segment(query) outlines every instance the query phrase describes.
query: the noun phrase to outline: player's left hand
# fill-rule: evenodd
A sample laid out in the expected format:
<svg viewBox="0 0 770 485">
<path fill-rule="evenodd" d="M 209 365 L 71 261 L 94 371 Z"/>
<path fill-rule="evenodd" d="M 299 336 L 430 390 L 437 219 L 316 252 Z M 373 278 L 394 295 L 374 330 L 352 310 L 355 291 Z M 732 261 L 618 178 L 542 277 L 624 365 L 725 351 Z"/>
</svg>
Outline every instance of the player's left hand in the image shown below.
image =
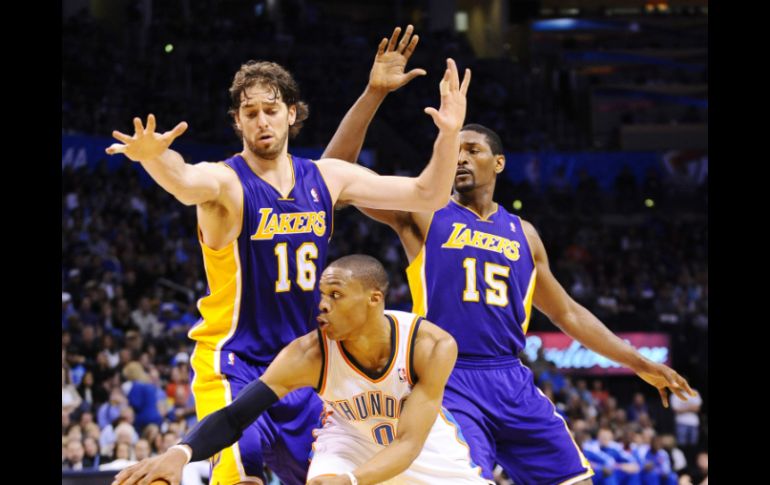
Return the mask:
<svg viewBox="0 0 770 485">
<path fill-rule="evenodd" d="M 687 381 L 675 371 L 666 365 L 648 361 L 643 369 L 636 371 L 637 375 L 646 382 L 657 388 L 660 394 L 664 407 L 668 409 L 669 405 L 667 389 L 669 389 L 681 399 L 688 400 L 687 392 L 691 396 L 697 395 L 690 387 Z"/>
<path fill-rule="evenodd" d="M 351 485 L 350 478 L 346 475 L 337 475 L 333 476 L 322 476 L 316 477 L 309 481 L 306 485 Z"/>
<path fill-rule="evenodd" d="M 390 39 L 383 38 L 379 44 L 374 63 L 370 72 L 369 83 L 369 88 L 385 93 L 393 91 L 401 87 L 417 77 L 428 74 L 424 69 L 417 68 L 405 73 L 405 66 L 412 54 L 419 40 L 419 35 L 412 35 L 414 26 L 408 25 L 400 42 L 397 40 L 401 32 L 400 26 L 395 28 Z"/>
<path fill-rule="evenodd" d="M 463 80 L 461 85 L 456 64 L 453 59 L 447 58 L 447 68 L 440 83 L 441 104 L 439 110 L 432 107 L 425 108 L 424 112 L 432 117 L 435 124 L 441 131 L 446 130 L 452 132 L 459 132 L 465 119 L 467 102 L 466 97 L 471 77 L 471 73 L 470 69 L 465 69 Z"/>
</svg>

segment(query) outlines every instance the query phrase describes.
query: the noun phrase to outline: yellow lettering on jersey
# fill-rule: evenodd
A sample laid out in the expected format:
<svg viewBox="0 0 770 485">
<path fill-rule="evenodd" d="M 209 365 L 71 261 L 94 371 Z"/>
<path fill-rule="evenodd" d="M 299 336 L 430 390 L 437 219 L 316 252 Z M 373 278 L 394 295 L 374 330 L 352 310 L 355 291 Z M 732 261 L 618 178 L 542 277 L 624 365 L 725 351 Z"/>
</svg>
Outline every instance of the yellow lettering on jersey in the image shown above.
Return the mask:
<svg viewBox="0 0 770 485">
<path fill-rule="evenodd" d="M 452 232 L 441 247 L 448 249 L 462 249 L 467 246 L 475 247 L 481 249 L 503 254 L 508 259 L 512 261 L 517 261 L 520 257 L 520 243 L 514 240 L 480 231 L 467 228 L 466 224 L 458 223 L 454 223 Z"/>
<path fill-rule="evenodd" d="M 294 214 L 289 214 L 285 213 L 280 215 L 280 224 L 279 228 L 278 233 L 283 234 L 290 234 L 295 232 L 294 228 L 292 227 L 292 223 L 295 222 Z"/>
<path fill-rule="evenodd" d="M 472 245 L 477 248 L 481 249 L 485 249 L 484 238 L 488 238 L 492 236 L 491 235 L 478 231 L 474 231 L 472 241 Z"/>
<path fill-rule="evenodd" d="M 513 261 L 517 261 L 520 257 L 520 253 L 519 249 L 521 244 L 517 241 L 511 240 L 507 240 L 509 241 L 505 241 L 503 248 L 503 253 L 509 260 Z"/>
<path fill-rule="evenodd" d="M 317 213 L 310 213 L 316 215 L 316 218 L 313 225 L 313 231 L 316 235 L 320 237 L 324 235 L 326 230 L 326 224 L 325 215 L 326 215 L 325 211 L 321 211 Z"/>
<path fill-rule="evenodd" d="M 312 212 L 285 213 L 279 214 L 273 213 L 273 208 L 259 208 L 260 218 L 257 230 L 251 237 L 252 240 L 272 240 L 276 234 L 300 234 L 312 232 L 321 238 L 326 233 L 326 211 Z"/>
</svg>

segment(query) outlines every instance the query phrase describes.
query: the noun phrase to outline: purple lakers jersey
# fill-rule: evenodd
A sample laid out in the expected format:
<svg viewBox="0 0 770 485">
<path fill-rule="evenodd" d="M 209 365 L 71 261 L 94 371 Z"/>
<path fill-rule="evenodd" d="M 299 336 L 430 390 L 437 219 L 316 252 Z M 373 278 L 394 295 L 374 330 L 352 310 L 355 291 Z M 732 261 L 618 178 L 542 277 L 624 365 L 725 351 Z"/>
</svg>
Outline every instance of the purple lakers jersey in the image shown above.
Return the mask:
<svg viewBox="0 0 770 485">
<path fill-rule="evenodd" d="M 520 219 L 499 206 L 495 212 L 485 219 L 452 199 L 446 207 L 434 213 L 428 229 L 422 249 L 406 270 L 414 304 L 413 311 L 446 330 L 456 339 L 460 357 L 494 358 L 515 356 L 525 347 L 525 335 L 530 318 L 536 272 L 533 258 Z"/>
<path fill-rule="evenodd" d="M 295 184 L 285 198 L 271 185 L 254 173 L 242 157 L 238 155 L 222 162 L 236 172 L 243 189 L 243 215 L 241 233 L 231 244 L 218 250 L 211 249 L 201 241 L 209 294 L 200 300 L 198 305 L 203 320 L 190 330 L 189 337 L 214 352 L 214 372 L 236 359 L 246 359 L 255 364 L 268 364 L 281 349 L 294 339 L 316 328 L 319 297 L 317 281 L 325 265 L 328 245 L 332 230 L 332 201 L 327 187 L 315 163 L 307 159 L 289 156 Z"/>
</svg>

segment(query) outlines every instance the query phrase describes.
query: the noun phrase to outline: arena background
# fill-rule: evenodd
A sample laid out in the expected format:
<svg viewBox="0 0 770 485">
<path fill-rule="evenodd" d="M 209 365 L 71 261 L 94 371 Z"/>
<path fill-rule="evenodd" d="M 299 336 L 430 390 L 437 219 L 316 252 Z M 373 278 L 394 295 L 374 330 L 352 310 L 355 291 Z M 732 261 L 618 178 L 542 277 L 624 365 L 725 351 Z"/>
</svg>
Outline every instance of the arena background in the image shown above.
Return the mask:
<svg viewBox="0 0 770 485">
<path fill-rule="evenodd" d="M 429 73 L 388 96 L 371 124 L 360 162 L 383 174 L 418 174 L 429 157 L 436 128 L 421 109 L 438 104 L 437 86 L 446 56 L 473 70 L 466 121 L 487 125 L 501 135 L 508 162 L 497 183 L 496 200 L 537 227 L 549 252 L 552 270 L 572 296 L 632 343 L 685 375 L 702 396 L 696 445 L 677 444 L 667 452 L 674 472 L 698 484 L 708 473 L 708 4 L 704 1 L 410 1 L 361 3 L 353 1 L 87 1 L 62 1 L 62 483 L 108 483 L 113 472 L 84 471 L 123 466 L 136 457 L 136 446 L 161 452 L 191 425 L 188 362 L 192 346 L 184 333 L 198 318 L 195 302 L 205 291 L 205 277 L 195 233 L 195 214 L 153 183 L 137 163 L 103 154 L 113 129 L 130 130 L 131 118 L 153 112 L 164 130 L 185 119 L 191 127 L 173 146 L 191 162 L 222 159 L 241 150 L 227 114 L 227 89 L 238 66 L 248 59 L 273 60 L 294 73 L 311 113 L 300 135 L 290 143 L 290 153 L 318 158 L 345 112 L 364 89 L 378 41 L 411 22 L 421 39 L 408 67 L 423 67 Z M 595 438 L 600 425 L 611 427 L 620 446 L 650 438 L 652 429 L 670 449 L 677 428 L 674 412 L 663 408 L 654 389 L 572 344 L 542 314 L 534 312 L 526 353 L 540 385 L 567 419 Z M 329 258 L 359 252 L 373 255 L 385 263 L 391 278 L 389 308 L 409 309 L 411 303 L 404 275 L 406 259 L 394 232 L 348 207 L 337 212 Z M 119 389 L 126 379 L 125 366 L 135 360 L 156 388 L 163 421 L 140 428 Z"/>
</svg>

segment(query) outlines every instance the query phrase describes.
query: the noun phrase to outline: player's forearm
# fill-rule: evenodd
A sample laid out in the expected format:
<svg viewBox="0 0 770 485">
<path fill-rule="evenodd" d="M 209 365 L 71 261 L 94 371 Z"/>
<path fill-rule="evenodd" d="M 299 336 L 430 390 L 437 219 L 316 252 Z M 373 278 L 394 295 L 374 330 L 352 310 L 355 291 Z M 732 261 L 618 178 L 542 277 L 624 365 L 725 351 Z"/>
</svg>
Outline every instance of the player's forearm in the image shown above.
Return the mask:
<svg viewBox="0 0 770 485">
<path fill-rule="evenodd" d="M 572 312 L 554 323 L 566 333 L 589 349 L 635 371 L 643 369 L 647 361 L 636 349 L 611 332 L 602 322 L 589 311 L 577 303 L 572 303 Z"/>
<path fill-rule="evenodd" d="M 160 186 L 184 204 L 192 205 L 214 199 L 214 185 L 210 178 L 197 176 L 195 167 L 187 164 L 179 153 L 167 148 L 159 157 L 153 159 L 140 161 L 143 167 Z"/>
<path fill-rule="evenodd" d="M 367 85 L 365 91 L 356 101 L 346 114 L 324 152 L 321 158 L 335 158 L 355 163 L 360 153 L 369 126 L 378 108 L 388 92 L 374 90 Z"/>
<path fill-rule="evenodd" d="M 188 445 L 192 451 L 191 461 L 198 461 L 206 459 L 236 442 L 240 437 L 244 429 L 252 423 L 267 409 L 278 400 L 278 395 L 268 386 L 259 379 L 246 386 L 231 404 L 207 416 L 193 427 L 183 440 L 182 444 Z"/>
<path fill-rule="evenodd" d="M 460 144 L 459 139 L 459 130 L 440 130 L 434 144 L 433 153 L 429 163 L 417 178 L 416 182 L 419 195 L 426 207 L 420 210 L 432 211 L 441 209 L 448 203 L 455 175 Z"/>
<path fill-rule="evenodd" d="M 389 445 L 360 467 L 353 471 L 360 485 L 376 484 L 394 477 L 407 469 L 417 457 L 421 450 L 422 446 L 410 441 L 403 441 L 396 439 Z"/>
</svg>

